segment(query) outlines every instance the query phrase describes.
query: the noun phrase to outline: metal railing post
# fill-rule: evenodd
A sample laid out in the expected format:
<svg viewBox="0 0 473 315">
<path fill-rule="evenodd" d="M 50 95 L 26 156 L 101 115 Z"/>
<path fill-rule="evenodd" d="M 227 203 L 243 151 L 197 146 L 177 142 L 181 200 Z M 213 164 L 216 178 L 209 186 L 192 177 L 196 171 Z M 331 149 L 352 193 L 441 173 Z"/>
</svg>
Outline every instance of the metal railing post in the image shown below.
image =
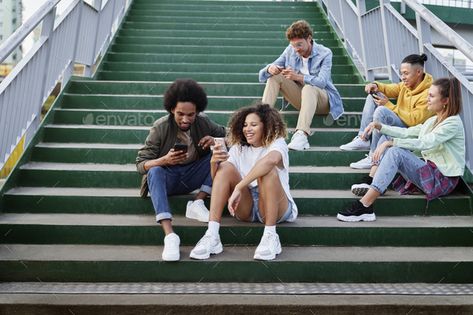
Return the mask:
<svg viewBox="0 0 473 315">
<path fill-rule="evenodd" d="M 366 12 L 366 4 L 365 0 L 358 0 L 356 1 L 357 9 L 358 30 L 360 37 L 362 58 L 364 66 L 365 76 L 366 80 L 371 81 L 375 80 L 374 79 L 374 74 L 372 70 L 368 70 L 367 54 L 366 49 L 366 45 L 365 38 L 367 34 L 364 33 L 362 23 L 362 17 Z"/>
<path fill-rule="evenodd" d="M 93 40 L 93 44 L 91 52 L 92 54 L 91 58 L 90 65 L 86 65 L 85 68 L 84 75 L 88 77 L 92 77 L 92 67 L 94 66 L 95 62 L 95 53 L 97 45 L 100 21 L 100 12 L 102 8 L 102 0 L 94 0 L 93 6 L 96 11 L 99 12 L 98 16 L 96 20 L 96 25 L 95 29 L 96 29 L 95 35 Z"/>
<path fill-rule="evenodd" d="M 386 60 L 386 64 L 388 72 L 389 78 L 391 81 L 395 81 L 396 75 L 395 67 L 396 66 L 391 63 L 391 54 L 389 42 L 389 35 L 387 23 L 386 18 L 386 10 L 385 6 L 386 4 L 390 4 L 390 0 L 379 0 L 382 24 L 383 37 L 384 41 L 384 45 Z"/>
<path fill-rule="evenodd" d="M 46 98 L 47 94 L 46 87 L 48 71 L 50 62 L 53 42 L 54 38 L 53 33 L 56 14 L 56 7 L 54 7 L 45 17 L 42 23 L 41 30 L 41 34 L 40 38 L 45 40 L 45 58 L 44 62 L 40 71 L 42 79 L 40 83 L 41 87 L 36 98 L 32 101 L 36 103 L 34 117 L 32 117 L 32 121 L 26 133 L 25 140 L 25 145 L 27 145 L 34 135 L 36 131 L 39 126 L 41 119 L 41 112 L 42 106 Z"/>
</svg>

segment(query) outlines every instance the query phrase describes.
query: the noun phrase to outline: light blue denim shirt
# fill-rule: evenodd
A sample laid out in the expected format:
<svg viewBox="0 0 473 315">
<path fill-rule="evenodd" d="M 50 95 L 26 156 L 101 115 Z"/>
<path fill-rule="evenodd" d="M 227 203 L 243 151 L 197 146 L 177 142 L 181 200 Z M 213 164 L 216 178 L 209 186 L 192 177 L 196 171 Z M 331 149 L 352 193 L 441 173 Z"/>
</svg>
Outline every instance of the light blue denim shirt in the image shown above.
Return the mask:
<svg viewBox="0 0 473 315">
<path fill-rule="evenodd" d="M 328 94 L 330 108 L 330 112 L 334 120 L 338 119 L 344 112 L 343 104 L 339 93 L 333 83 L 331 77 L 332 57 L 332 53 L 330 49 L 313 42 L 312 54 L 309 57 L 308 66 L 310 75 L 304 75 L 304 83 L 321 88 L 326 90 Z M 287 68 L 289 67 L 293 69 L 296 73 L 300 73 L 303 64 L 301 56 L 295 51 L 291 45 L 288 46 L 280 56 L 280 57 L 259 71 L 259 82 L 266 82 L 271 75 L 267 70 L 269 66 L 273 64 Z"/>
</svg>

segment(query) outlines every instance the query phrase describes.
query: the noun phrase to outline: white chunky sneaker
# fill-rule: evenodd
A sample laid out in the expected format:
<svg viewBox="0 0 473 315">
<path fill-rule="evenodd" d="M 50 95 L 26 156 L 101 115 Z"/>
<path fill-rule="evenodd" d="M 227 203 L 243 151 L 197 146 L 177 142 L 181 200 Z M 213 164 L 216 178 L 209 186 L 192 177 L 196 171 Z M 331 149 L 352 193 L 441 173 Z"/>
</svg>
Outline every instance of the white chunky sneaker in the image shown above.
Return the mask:
<svg viewBox="0 0 473 315">
<path fill-rule="evenodd" d="M 194 219 L 199 221 L 202 222 L 208 222 L 209 220 L 209 216 L 210 212 L 209 211 L 206 207 L 203 200 L 200 199 L 192 201 L 188 201 L 186 209 L 186 217 L 190 219 Z"/>
<path fill-rule="evenodd" d="M 369 156 L 367 156 L 359 161 L 351 163 L 350 166 L 351 168 L 358 169 L 370 169 L 372 166 L 372 157 L 368 155 Z"/>
<path fill-rule="evenodd" d="M 366 141 L 362 140 L 359 136 L 356 136 L 352 141 L 339 147 L 340 149 L 345 151 L 364 150 L 369 150 L 370 148 L 370 141 Z"/>
<path fill-rule="evenodd" d="M 282 250 L 278 234 L 274 233 L 264 233 L 260 242 L 256 250 L 254 255 L 254 259 L 259 260 L 272 260 L 276 258 L 276 255 L 280 254 Z"/>
<path fill-rule="evenodd" d="M 370 185 L 366 183 L 361 183 L 359 184 L 355 184 L 351 186 L 351 192 L 355 195 L 359 196 L 363 196 L 367 193 L 370 188 Z"/>
<path fill-rule="evenodd" d="M 219 254 L 223 251 L 223 247 L 219 235 L 215 236 L 211 235 L 211 234 L 206 232 L 206 234 L 201 238 L 197 244 L 192 250 L 190 254 L 190 258 L 201 260 L 209 258 L 211 254 Z"/>
<path fill-rule="evenodd" d="M 169 233 L 171 234 L 166 235 L 164 239 L 164 248 L 162 253 L 162 257 L 163 261 L 178 261 L 180 258 L 179 246 L 180 244 L 180 239 L 178 235 L 174 233 Z"/>
<path fill-rule="evenodd" d="M 294 134 L 291 139 L 290 143 L 288 144 L 288 148 L 292 150 L 301 151 L 302 151 L 309 148 L 310 147 L 307 136 L 304 131 L 300 130 L 299 130 L 294 133 Z"/>
</svg>

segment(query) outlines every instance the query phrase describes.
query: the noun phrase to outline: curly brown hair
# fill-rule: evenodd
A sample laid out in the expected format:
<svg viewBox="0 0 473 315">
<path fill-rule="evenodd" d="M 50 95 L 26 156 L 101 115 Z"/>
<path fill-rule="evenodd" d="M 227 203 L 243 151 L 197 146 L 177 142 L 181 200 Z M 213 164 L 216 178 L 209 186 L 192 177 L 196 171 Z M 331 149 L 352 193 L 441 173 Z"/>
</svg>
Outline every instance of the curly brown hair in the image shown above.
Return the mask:
<svg viewBox="0 0 473 315">
<path fill-rule="evenodd" d="M 286 125 L 278 111 L 267 104 L 258 102 L 251 106 L 242 108 L 234 113 L 231 118 L 228 125 L 229 131 L 228 140 L 230 145 L 239 144 L 243 146 L 249 146 L 243 133 L 243 127 L 247 116 L 252 113 L 257 114 L 263 124 L 263 130 L 262 145 L 265 147 L 270 145 L 275 140 L 281 137 L 286 138 L 287 134 Z"/>
<path fill-rule="evenodd" d="M 313 35 L 313 31 L 310 25 L 307 21 L 303 20 L 299 20 L 294 22 L 290 25 L 286 31 L 286 36 L 289 41 L 296 38 L 308 39 L 309 37 Z"/>
</svg>

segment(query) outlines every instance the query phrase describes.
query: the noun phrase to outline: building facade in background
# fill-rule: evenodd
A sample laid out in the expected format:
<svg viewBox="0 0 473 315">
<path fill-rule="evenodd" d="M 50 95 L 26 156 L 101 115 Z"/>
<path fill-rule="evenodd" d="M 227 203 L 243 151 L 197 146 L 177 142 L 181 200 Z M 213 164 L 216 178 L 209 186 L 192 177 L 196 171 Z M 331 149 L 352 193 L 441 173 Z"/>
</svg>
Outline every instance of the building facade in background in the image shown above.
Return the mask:
<svg viewBox="0 0 473 315">
<path fill-rule="evenodd" d="M 22 0 L 0 0 L 0 43 L 3 43 L 22 23 Z M 11 69 L 22 57 L 21 47 L 15 49 L 11 55 L 0 65 L 0 76 L 6 76 Z"/>
</svg>

